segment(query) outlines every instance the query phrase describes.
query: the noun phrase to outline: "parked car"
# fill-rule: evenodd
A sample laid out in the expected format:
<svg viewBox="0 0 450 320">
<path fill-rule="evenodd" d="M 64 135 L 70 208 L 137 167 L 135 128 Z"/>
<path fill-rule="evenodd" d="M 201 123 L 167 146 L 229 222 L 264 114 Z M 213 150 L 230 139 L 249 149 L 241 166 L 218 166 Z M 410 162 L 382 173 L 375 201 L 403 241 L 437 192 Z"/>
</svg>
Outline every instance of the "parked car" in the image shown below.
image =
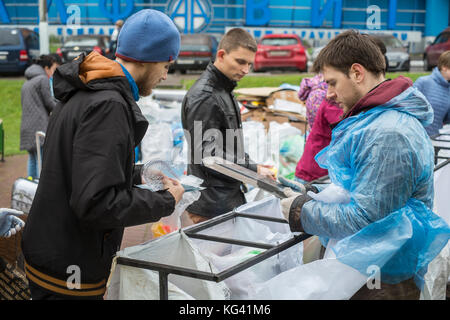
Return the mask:
<svg viewBox="0 0 450 320">
<path fill-rule="evenodd" d="M 427 71 L 431 71 L 433 67 L 437 66 L 438 60 L 440 55 L 445 51 L 450 50 L 450 27 L 443 30 L 435 39 L 433 43 L 428 46 L 425 50 L 423 59 L 424 61 L 424 69 Z"/>
<path fill-rule="evenodd" d="M 402 42 L 392 35 L 390 34 L 373 34 L 372 36 L 380 39 L 384 44 L 386 48 L 386 56 L 388 60 L 388 71 L 410 71 L 410 55 L 408 52 L 407 46 L 403 45 Z"/>
<path fill-rule="evenodd" d="M 209 63 L 209 62 L 214 60 L 217 51 L 218 43 L 217 39 L 213 35 L 201 34 L 181 34 L 181 42 L 179 55 L 176 61 L 171 65 L 170 72 L 179 71 L 184 74 L 188 70 L 204 70 Z"/>
<path fill-rule="evenodd" d="M 109 49 L 110 37 L 106 35 L 78 35 L 74 36 L 70 36 L 66 38 L 61 48 L 57 48 L 57 52 L 62 58 L 64 63 L 72 60 L 78 56 L 83 52 L 87 54 L 93 51 L 96 51 L 101 54 L 109 57 Z"/>
<path fill-rule="evenodd" d="M 307 71 L 307 56 L 306 54 L 300 38 L 294 34 L 270 34 L 262 37 L 258 44 L 253 70 L 256 72 L 269 69 L 290 68 L 294 68 L 300 71 Z"/>
<path fill-rule="evenodd" d="M 39 38 L 38 34 L 31 30 L 24 28 L 2 28 L 0 30 L 0 73 L 14 73 L 23 74 L 26 68 L 31 64 L 33 59 L 38 57 L 40 53 L 39 46 Z"/>
</svg>

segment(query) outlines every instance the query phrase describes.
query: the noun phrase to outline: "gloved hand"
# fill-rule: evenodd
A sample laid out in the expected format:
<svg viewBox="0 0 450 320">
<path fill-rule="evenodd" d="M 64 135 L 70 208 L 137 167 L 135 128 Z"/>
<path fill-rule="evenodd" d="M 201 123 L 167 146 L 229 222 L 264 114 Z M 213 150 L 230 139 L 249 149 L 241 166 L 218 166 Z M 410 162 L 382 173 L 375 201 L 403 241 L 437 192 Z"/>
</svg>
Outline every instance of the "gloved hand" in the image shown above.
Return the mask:
<svg viewBox="0 0 450 320">
<path fill-rule="evenodd" d="M 24 221 L 17 217 L 25 214 L 21 211 L 16 210 L 7 208 L 0 208 L 0 237 L 8 238 L 13 235 L 14 235 L 24 227 L 25 223 Z"/>
<path fill-rule="evenodd" d="M 301 183 L 294 180 L 289 179 L 282 177 L 284 176 L 279 176 L 278 178 L 279 182 L 285 186 L 290 188 L 293 190 L 301 193 L 304 194 L 307 192 L 305 185 L 304 185 Z"/>
<path fill-rule="evenodd" d="M 296 192 L 294 191 L 290 188 L 284 188 L 283 191 L 287 197 L 288 198 L 281 199 L 280 203 L 281 201 L 282 212 L 286 220 L 289 222 L 289 214 L 292 203 L 298 196 L 302 195 L 302 193 Z"/>
</svg>

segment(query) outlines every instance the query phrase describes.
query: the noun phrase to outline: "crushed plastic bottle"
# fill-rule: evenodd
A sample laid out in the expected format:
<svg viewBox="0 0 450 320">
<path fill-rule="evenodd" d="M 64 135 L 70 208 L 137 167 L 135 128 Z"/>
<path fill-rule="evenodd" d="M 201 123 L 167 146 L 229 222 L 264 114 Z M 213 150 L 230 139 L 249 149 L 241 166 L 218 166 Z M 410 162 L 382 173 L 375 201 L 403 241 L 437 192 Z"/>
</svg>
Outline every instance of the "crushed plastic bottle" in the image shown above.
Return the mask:
<svg viewBox="0 0 450 320">
<path fill-rule="evenodd" d="M 158 222 L 153 224 L 152 223 L 151 230 L 154 238 L 155 238 L 159 237 L 177 230 L 179 228 L 172 228 L 171 226 L 167 225 L 166 225 L 161 221 Z"/>
</svg>

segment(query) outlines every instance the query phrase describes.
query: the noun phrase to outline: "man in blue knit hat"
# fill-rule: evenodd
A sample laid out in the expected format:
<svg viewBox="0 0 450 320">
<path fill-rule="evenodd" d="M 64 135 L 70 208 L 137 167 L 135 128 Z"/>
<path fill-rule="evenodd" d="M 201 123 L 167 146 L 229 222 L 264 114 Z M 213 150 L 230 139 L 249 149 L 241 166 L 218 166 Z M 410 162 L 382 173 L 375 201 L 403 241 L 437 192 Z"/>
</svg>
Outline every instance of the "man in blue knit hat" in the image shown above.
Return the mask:
<svg viewBox="0 0 450 320">
<path fill-rule="evenodd" d="M 163 13 L 153 10 L 141 10 L 127 19 L 118 37 L 117 60 L 113 61 L 95 52 L 84 54 L 57 69 L 54 76 L 54 95 L 60 102 L 54 109 L 49 121 L 43 156 L 42 170 L 38 187 L 24 230 L 22 246 L 32 299 L 103 299 L 113 257 L 120 247 L 125 227 L 153 222 L 171 214 L 185 191 L 179 182 L 163 176 L 164 190 L 155 193 L 135 186 L 141 184 L 140 167 L 134 162 L 134 149 L 142 139 L 149 125 L 136 103 L 140 96 L 149 95 L 153 87 L 166 78 L 170 63 L 178 57 L 180 43 L 180 35 L 172 20 Z"/>
</svg>

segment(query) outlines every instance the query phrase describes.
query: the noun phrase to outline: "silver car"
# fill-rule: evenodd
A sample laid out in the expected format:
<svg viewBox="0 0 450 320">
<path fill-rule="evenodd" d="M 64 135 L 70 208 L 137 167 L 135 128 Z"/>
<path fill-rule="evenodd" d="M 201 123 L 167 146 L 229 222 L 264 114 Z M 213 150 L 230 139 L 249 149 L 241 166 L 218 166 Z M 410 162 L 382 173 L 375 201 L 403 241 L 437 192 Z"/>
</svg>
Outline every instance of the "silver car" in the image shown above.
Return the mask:
<svg viewBox="0 0 450 320">
<path fill-rule="evenodd" d="M 388 34 L 383 34 L 379 35 L 372 35 L 375 37 L 379 38 L 384 44 L 386 48 L 386 55 L 388 62 L 388 71 L 410 71 L 410 55 L 406 46 L 403 45 L 402 42 L 392 35 Z"/>
<path fill-rule="evenodd" d="M 397 38 L 392 35 L 388 34 L 372 35 L 372 36 L 380 39 L 384 44 L 386 48 L 385 56 L 387 57 L 388 62 L 388 66 L 387 71 L 410 71 L 410 55 L 408 52 L 407 47 L 402 44 Z M 321 46 L 313 49 L 311 56 L 311 65 L 317 57 L 320 52 L 325 46 Z"/>
</svg>

